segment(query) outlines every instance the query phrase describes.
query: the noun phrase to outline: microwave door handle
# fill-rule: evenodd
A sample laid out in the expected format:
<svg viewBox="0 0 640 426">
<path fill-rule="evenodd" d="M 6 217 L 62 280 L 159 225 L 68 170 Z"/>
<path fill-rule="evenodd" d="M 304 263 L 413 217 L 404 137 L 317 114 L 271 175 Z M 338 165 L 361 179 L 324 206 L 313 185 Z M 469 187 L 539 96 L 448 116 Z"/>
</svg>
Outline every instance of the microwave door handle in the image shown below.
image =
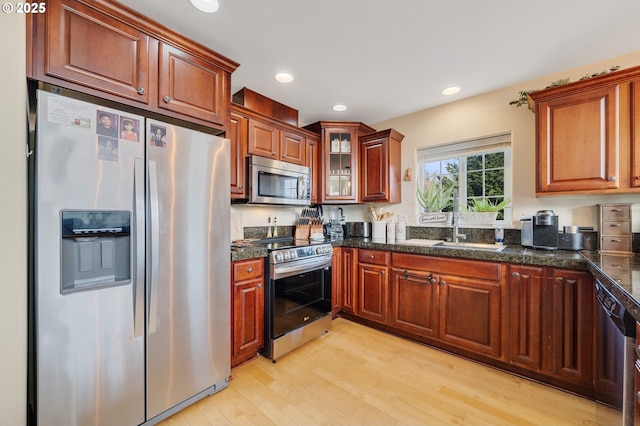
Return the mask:
<svg viewBox="0 0 640 426">
<path fill-rule="evenodd" d="M 304 198 L 305 190 L 305 181 L 304 176 L 298 176 L 298 186 L 297 184 L 298 191 L 297 198 L 300 200 Z"/>
</svg>

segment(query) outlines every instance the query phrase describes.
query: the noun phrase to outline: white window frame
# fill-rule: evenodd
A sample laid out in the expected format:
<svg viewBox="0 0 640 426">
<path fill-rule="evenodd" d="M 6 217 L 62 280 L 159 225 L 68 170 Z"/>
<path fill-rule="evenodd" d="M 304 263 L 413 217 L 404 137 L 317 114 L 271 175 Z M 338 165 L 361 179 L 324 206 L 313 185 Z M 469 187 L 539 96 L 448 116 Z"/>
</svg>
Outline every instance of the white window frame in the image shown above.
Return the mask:
<svg viewBox="0 0 640 426">
<path fill-rule="evenodd" d="M 466 157 L 473 155 L 484 154 L 495 152 L 504 152 L 504 197 L 513 200 L 512 193 L 513 186 L 512 153 L 511 132 L 492 135 L 461 141 L 431 146 L 417 149 L 417 169 L 416 184 L 421 185 L 425 180 L 423 163 L 457 158 L 459 162 L 459 192 L 458 196 L 462 207 L 466 202 L 467 197 L 466 190 Z M 496 220 L 496 225 L 502 227 L 512 226 L 512 206 L 504 208 L 504 220 Z"/>
</svg>

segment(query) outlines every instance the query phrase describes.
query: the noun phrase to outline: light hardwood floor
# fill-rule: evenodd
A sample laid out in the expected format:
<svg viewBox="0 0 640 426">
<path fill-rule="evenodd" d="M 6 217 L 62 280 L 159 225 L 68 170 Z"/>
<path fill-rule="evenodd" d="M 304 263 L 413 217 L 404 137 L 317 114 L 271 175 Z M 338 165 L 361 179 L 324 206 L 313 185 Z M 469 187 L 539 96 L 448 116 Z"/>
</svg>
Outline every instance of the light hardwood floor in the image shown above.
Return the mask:
<svg viewBox="0 0 640 426">
<path fill-rule="evenodd" d="M 334 320 L 331 332 L 302 346 L 273 363 L 262 357 L 234 369 L 229 387 L 189 407 L 160 423 L 161 426 L 230 425 L 573 425 L 621 425 L 620 412 L 597 403 L 539 384 L 412 342 L 340 318 Z"/>
</svg>

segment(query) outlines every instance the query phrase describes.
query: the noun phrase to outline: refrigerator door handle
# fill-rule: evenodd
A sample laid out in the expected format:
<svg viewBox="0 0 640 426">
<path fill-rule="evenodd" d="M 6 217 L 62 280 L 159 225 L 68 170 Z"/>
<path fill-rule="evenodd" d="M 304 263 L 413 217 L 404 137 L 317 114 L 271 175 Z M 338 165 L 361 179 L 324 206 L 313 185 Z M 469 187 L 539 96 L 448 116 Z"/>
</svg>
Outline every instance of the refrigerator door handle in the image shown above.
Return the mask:
<svg viewBox="0 0 640 426">
<path fill-rule="evenodd" d="M 134 163 L 134 210 L 135 230 L 135 270 L 134 274 L 135 278 L 133 289 L 134 293 L 134 336 L 138 337 L 143 335 L 144 314 L 144 281 L 145 259 L 145 202 L 144 185 L 145 181 L 144 176 L 144 161 L 140 158 L 135 158 Z"/>
<path fill-rule="evenodd" d="M 159 212 L 157 170 L 155 161 L 149 161 L 149 198 L 150 216 L 149 225 L 151 258 L 149 287 L 149 334 L 156 331 L 158 295 L 159 253 Z"/>
</svg>

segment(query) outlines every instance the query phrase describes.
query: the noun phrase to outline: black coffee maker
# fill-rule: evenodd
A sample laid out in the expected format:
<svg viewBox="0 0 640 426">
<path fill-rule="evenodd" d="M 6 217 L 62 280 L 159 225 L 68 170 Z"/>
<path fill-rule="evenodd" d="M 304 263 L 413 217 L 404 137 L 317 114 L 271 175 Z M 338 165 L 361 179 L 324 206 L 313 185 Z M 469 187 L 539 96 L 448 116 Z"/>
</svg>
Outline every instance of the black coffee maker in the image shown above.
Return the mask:
<svg viewBox="0 0 640 426">
<path fill-rule="evenodd" d="M 551 210 L 538 210 L 533 218 L 532 247 L 537 249 L 550 250 L 558 250 L 558 231 L 559 233 L 558 216 Z"/>
</svg>

